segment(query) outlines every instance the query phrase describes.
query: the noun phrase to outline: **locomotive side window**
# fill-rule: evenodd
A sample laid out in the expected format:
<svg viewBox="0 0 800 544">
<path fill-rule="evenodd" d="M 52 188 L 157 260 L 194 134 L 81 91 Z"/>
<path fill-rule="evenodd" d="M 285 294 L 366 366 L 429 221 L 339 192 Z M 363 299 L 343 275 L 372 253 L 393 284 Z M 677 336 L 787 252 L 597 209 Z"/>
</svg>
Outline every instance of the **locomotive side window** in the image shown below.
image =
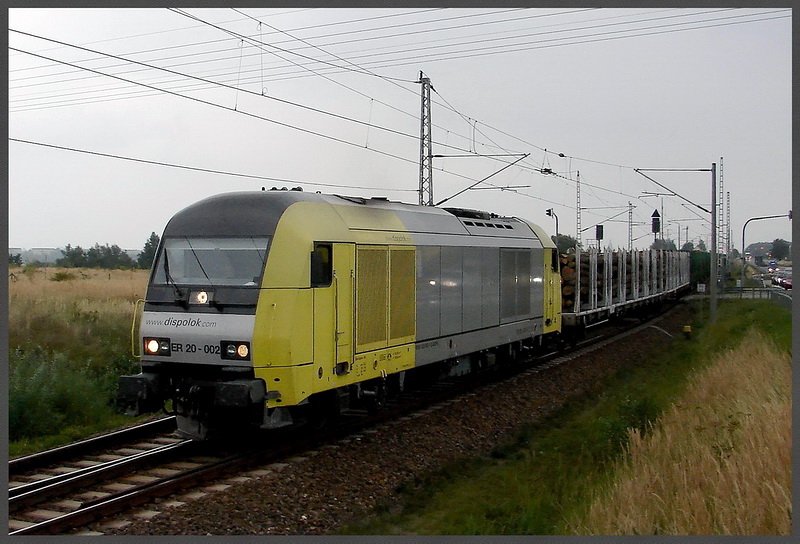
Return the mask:
<svg viewBox="0 0 800 544">
<path fill-rule="evenodd" d="M 311 254 L 311 287 L 326 287 L 331 285 L 332 279 L 332 245 L 329 243 L 315 243 L 314 249 Z"/>
</svg>

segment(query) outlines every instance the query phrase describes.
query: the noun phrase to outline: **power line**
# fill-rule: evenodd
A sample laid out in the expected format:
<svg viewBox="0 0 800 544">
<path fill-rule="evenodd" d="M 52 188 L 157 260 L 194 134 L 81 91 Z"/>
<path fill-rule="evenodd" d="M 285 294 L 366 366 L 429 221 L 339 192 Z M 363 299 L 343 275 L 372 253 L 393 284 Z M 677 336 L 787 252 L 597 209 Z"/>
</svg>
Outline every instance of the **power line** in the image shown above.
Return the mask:
<svg viewBox="0 0 800 544">
<path fill-rule="evenodd" d="M 279 32 L 293 39 L 309 46 L 321 52 L 331 56 L 354 67 L 358 73 L 361 73 L 381 78 L 388 81 L 392 80 L 401 81 L 407 83 L 412 83 L 412 81 L 380 75 L 362 68 L 356 64 L 307 41 L 307 40 L 295 36 L 286 31 L 280 30 L 273 26 L 247 14 L 236 8 L 231 8 L 232 10 L 245 16 L 253 20 L 270 28 L 274 31 Z M 264 42 L 258 39 L 258 43 L 262 43 Z M 294 50 L 290 52 L 297 54 Z"/>
<path fill-rule="evenodd" d="M 339 184 L 334 184 L 259 175 L 241 173 L 229 171 L 212 169 L 145 159 L 95 151 L 33 141 L 9 137 L 9 141 L 49 148 L 109 158 L 154 165 L 229 176 L 248 178 L 265 181 L 336 188 L 374 190 L 378 189 L 386 191 L 399 192 L 417 192 L 413 189 L 391 189 Z"/>
<path fill-rule="evenodd" d="M 410 51 L 408 49 L 404 50 L 398 50 L 395 48 L 393 52 L 401 52 L 401 53 Z M 582 27 L 585 28 L 598 28 L 602 26 L 607 26 L 605 25 L 596 25 L 589 27 Z M 569 13 L 571 12 L 560 12 L 556 14 L 550 14 L 552 15 L 556 15 Z M 698 14 L 694 13 L 693 14 L 683 15 L 679 15 L 682 16 L 693 16 Z M 658 18 L 652 18 L 650 19 L 644 19 L 647 20 L 661 20 Z M 631 24 L 629 21 L 624 23 L 613 23 L 616 24 Z M 695 22 L 689 22 L 687 23 L 679 23 L 682 24 L 692 24 Z M 752 16 L 748 14 L 749 15 L 742 15 L 736 17 Z M 638 29 L 632 29 L 625 32 L 629 32 L 635 30 L 640 30 Z M 677 17 L 679 16 L 668 16 L 663 18 Z M 565 31 L 572 31 L 572 29 L 568 29 Z M 573 39 L 571 38 L 564 38 L 567 39 Z M 701 12 L 702 14 L 707 12 Z M 201 54 L 207 54 L 206 52 Z M 541 43 L 539 42 L 533 42 L 536 43 Z M 375 56 L 373 55 L 367 55 L 370 56 Z M 366 68 L 361 67 L 365 70 Z M 602 18 L 598 20 L 603 20 Z M 291 75 L 290 73 L 286 75 Z M 316 62 L 316 60 L 313 61 Z M 374 50 L 369 50 L 372 51 Z"/>
<path fill-rule="evenodd" d="M 96 54 L 104 55 L 108 57 L 138 65 L 151 69 L 166 72 L 170 74 L 207 83 L 260 97 L 288 105 L 304 109 L 343 120 L 384 131 L 416 140 L 418 135 L 403 132 L 387 127 L 367 122 L 325 110 L 268 95 L 265 95 L 223 83 L 188 74 L 184 74 L 173 70 L 99 51 L 57 40 L 9 28 L 9 31 Z M 434 142 L 441 146 L 459 151 L 468 151 L 456 146 Z M 105 73 L 88 69 L 84 67 L 78 67 L 102 75 L 110 75 Z M 148 86 L 138 82 L 132 82 L 136 85 Z M 130 81 L 116 76 L 110 76 L 125 81 Z M 369 97 L 359 92 L 363 96 Z"/>
<path fill-rule="evenodd" d="M 106 56 L 112 58 L 145 67 L 150 69 L 162 71 L 185 78 L 191 79 L 261 97 L 288 105 L 305 109 L 318 113 L 328 115 L 340 119 L 387 131 L 395 134 L 413 138 L 417 137 L 412 134 L 404 133 L 390 128 L 372 124 L 349 117 L 276 97 L 262 94 L 200 77 L 182 73 L 169 69 L 107 53 L 105 53 L 65 42 L 9 28 L 9 31 L 85 51 Z M 82 67 L 78 67 L 99 74 L 117 78 L 123 81 L 129 81 L 116 76 Z M 137 85 L 145 85 L 138 82 L 133 82 Z"/>
<path fill-rule="evenodd" d="M 142 86 L 150 89 L 218 108 L 233 112 L 261 120 L 270 122 L 287 128 L 291 128 L 309 134 L 370 151 L 409 163 L 416 164 L 416 161 L 384 151 L 373 148 L 367 148 L 357 143 L 348 141 L 340 138 L 286 123 L 212 102 L 174 92 L 170 90 L 162 89 L 144 83 L 136 82 L 111 74 L 107 74 L 93 69 L 76 65 L 63 60 L 59 60 L 15 48 L 9 47 L 10 50 L 28 54 L 32 56 L 78 68 L 109 77 Z M 447 171 L 443 169 L 439 170 L 453 176 L 472 181 L 476 181 L 474 178 Z"/>
<path fill-rule="evenodd" d="M 261 41 L 230 30 L 195 16 L 179 8 L 167 8 L 168 10 L 180 15 L 190 18 L 227 33 L 242 40 L 246 40 L 252 44 L 257 44 L 258 47 L 267 46 L 275 49 L 284 53 L 292 54 L 313 62 L 327 65 L 341 70 L 352 71 L 365 75 L 378 76 L 372 72 L 355 69 L 315 58 L 270 44 L 265 43 Z M 398 78 L 392 78 L 408 83 L 413 83 L 413 81 L 407 80 L 402 80 Z M 319 74 L 309 69 L 317 75 Z M 389 76 L 379 76 L 383 78 Z"/>
<path fill-rule="evenodd" d="M 372 72 L 352 62 L 301 39 L 290 34 L 279 30 L 272 26 L 267 24 L 272 29 L 283 33 L 292 38 L 300 41 L 326 54 L 333 56 L 341 61 L 349 64 L 355 68 L 353 71 L 360 74 L 378 77 L 390 83 L 392 83 L 404 90 L 409 90 L 395 83 L 401 81 L 408 84 L 411 81 L 380 75 Z M 316 71 L 305 67 L 292 61 L 288 61 L 293 64 L 306 69 L 330 81 L 362 96 L 375 100 L 374 98 L 367 95 L 340 82 L 335 81 Z M 209 23 L 206 24 L 232 34 L 237 37 L 242 35 L 236 33 Z M 274 45 L 266 44 L 260 40 L 252 40 L 260 49 L 262 45 L 267 45 L 274 48 Z M 407 113 L 381 101 L 377 100 L 379 103 L 402 113 Z M 282 51 L 293 53 L 307 59 L 311 58 L 304 55 L 300 55 L 296 52 L 278 48 Z M 170 8 L 170 10 L 201 20 L 180 10 L 177 11 Z M 260 24 L 263 24 L 260 20 L 250 17 Z M 334 64 L 323 61 L 317 61 L 335 66 Z M 242 12 L 232 8 L 240 14 L 247 15 Z M 281 58 L 285 60 L 283 56 L 277 55 Z M 452 146 L 445 146 L 453 148 Z"/>
<path fill-rule="evenodd" d="M 62 60 L 58 60 L 31 52 L 9 47 L 9 50 L 16 51 L 47 60 L 62 63 L 66 65 L 81 69 L 111 78 L 138 85 L 167 94 L 240 114 L 303 132 L 312 135 L 364 149 L 390 157 L 411 163 L 415 163 L 415 161 L 387 152 L 372 148 L 365 148 L 359 144 L 340 138 L 262 116 L 201 99 L 160 88 L 144 83 L 132 81 L 112 74 L 105 73 L 86 67 L 82 67 Z"/>
<path fill-rule="evenodd" d="M 439 11 L 444 8 L 428 8 L 409 12 L 389 14 L 364 18 L 333 22 L 290 29 L 288 30 L 292 32 L 330 26 L 350 24 L 366 21 L 396 17 L 408 16 L 433 11 Z M 181 31 L 205 27 L 204 23 L 180 28 L 124 36 L 94 41 L 82 44 L 88 45 L 113 41 L 126 40 L 136 38 Z M 224 39 L 217 39 L 180 45 L 129 52 L 126 54 L 139 54 L 165 50 L 174 48 L 193 47 L 193 46 L 224 42 Z M 271 16 L 279 16 L 311 10 L 315 8 L 304 8 L 287 12 L 271 13 Z M 42 67 L 27 67 L 11 70 L 8 73 L 37 69 Z M 240 18 L 235 20 L 225 21 L 222 24 L 241 21 L 243 19 Z M 51 49 L 46 49 L 39 52 L 47 51 Z M 49 66 L 58 66 L 56 63 Z"/>
<path fill-rule="evenodd" d="M 559 30 L 552 30 L 526 33 L 504 38 L 478 39 L 463 41 L 441 47 L 450 48 L 492 42 L 503 41 L 555 34 L 583 31 L 615 26 L 636 24 L 651 21 L 660 21 L 677 18 L 690 17 L 723 11 L 730 11 L 738 8 L 723 8 L 725 9 L 712 10 L 686 14 L 681 14 L 627 21 L 575 27 Z M 621 30 L 617 31 L 576 37 L 580 37 L 593 36 L 659 28 L 666 26 L 693 24 L 700 22 L 719 20 L 720 19 L 709 19 L 702 21 L 691 21 L 676 23 L 672 25 L 661 25 Z M 420 44 L 424 46 L 403 50 L 404 53 L 430 50 L 428 45 Z M 544 43 L 548 41 L 568 40 L 575 38 L 574 36 L 561 37 L 553 40 L 543 40 L 535 43 Z M 487 49 L 510 47 L 518 44 L 510 44 L 506 45 L 497 45 L 486 48 Z M 562 12 L 558 14 L 572 13 L 585 10 L 577 10 L 572 12 Z M 750 16 L 745 14 L 732 17 L 741 17 Z"/>
<path fill-rule="evenodd" d="M 517 52 L 552 48 L 570 45 L 578 45 L 603 42 L 637 37 L 641 37 L 696 30 L 790 18 L 790 14 L 779 16 L 707 25 L 636 34 L 631 33 L 644 29 L 634 29 L 585 35 L 581 36 L 536 41 L 519 44 L 513 47 L 505 46 L 491 46 L 444 54 L 440 56 L 436 54 L 419 55 L 391 60 L 392 64 L 387 66 L 400 66 L 418 63 L 422 59 L 431 59 L 427 62 L 435 62 Z M 562 41 L 570 39 L 600 36 L 605 36 L 625 32 L 629 35 L 610 37 L 605 37 L 565 43 L 547 44 L 547 42 Z M 666 26 L 697 24 L 697 22 L 685 22 L 671 25 L 654 26 L 646 28 L 659 28 Z M 749 14 L 711 20 L 719 20 L 740 17 L 755 17 L 756 15 Z M 373 68 L 380 68 L 386 66 L 373 66 Z M 405 50 L 400 53 L 406 53 L 410 50 Z M 361 55 L 368 57 L 377 55 Z M 778 12 L 792 11 L 789 9 Z M 379 63 L 388 61 L 375 61 Z"/>
<path fill-rule="evenodd" d="M 238 87 L 192 75 L 183 73 L 142 62 L 80 46 L 26 32 L 13 29 L 9 29 L 9 31 L 61 45 L 123 61 L 150 69 L 161 71 L 187 79 L 191 79 L 261 97 L 289 105 L 309 110 L 318 113 L 367 126 L 417 140 L 417 135 L 402 132 L 386 127 L 362 121 L 349 117 L 272 96 L 254 92 Z M 468 151 L 459 147 L 438 142 L 433 142 L 440 146 L 460 151 Z M 373 98 L 347 86 L 342 86 L 362 96 L 372 99 Z M 377 101 L 393 109 L 398 109 L 378 99 Z M 389 83 L 397 85 L 393 80 Z"/>
<path fill-rule="evenodd" d="M 582 185 L 604 191 L 610 192 L 631 198 L 637 199 L 640 197 L 617 191 L 582 181 Z M 523 166 L 519 166 L 519 168 L 527 169 L 546 175 L 552 175 L 565 180 L 569 181 L 573 183 L 577 183 L 577 181 L 552 171 L 547 172 L 543 169 L 536 169 Z M 466 120 L 470 119 L 459 111 L 446 100 L 439 92 L 434 89 L 434 90 L 444 101 L 449 109 L 457 114 Z M 496 145 L 500 146 L 483 132 L 479 131 L 483 136 Z M 546 152 L 548 151 L 543 148 L 538 149 L 542 149 Z M 558 155 L 564 157 L 563 153 Z M 595 195 L 596 198 L 601 199 Z M 534 145 L 533 147 L 539 147 Z"/>
<path fill-rule="evenodd" d="M 592 162 L 627 168 L 631 168 L 633 167 L 609 163 L 599 161 L 595 161 L 588 159 L 583 159 L 578 157 L 574 157 L 567 155 L 561 155 L 570 158 L 574 158 L 577 160 L 583 160 L 588 162 Z M 684 29 L 672 30 L 668 32 L 687 30 L 691 30 L 695 28 L 688 28 Z M 645 35 L 647 34 L 639 34 L 631 36 L 621 36 L 624 37 L 636 37 Z M 750 22 L 752 21 L 740 21 L 736 23 L 728 23 L 731 24 L 740 24 L 746 22 Z M 546 153 L 554 153 L 543 148 L 538 148 L 543 150 Z M 566 180 L 574 181 L 567 177 L 558 176 Z M 758 21 L 763 20 L 770 20 L 768 19 L 758 19 Z M 713 26 L 726 26 L 724 25 L 710 25 Z M 596 187 L 603 190 L 608 190 L 608 189 Z M 159 89 L 158 92 L 165 92 Z M 618 39 L 622 37 L 618 37 L 613 39 Z M 572 45 L 570 44 L 562 44 L 565 45 Z M 744 17 L 743 15 L 738 17 Z M 690 24 L 696 24 L 695 22 Z M 533 147 L 539 147 L 534 145 Z M 620 192 L 619 194 L 625 194 Z M 633 30 L 638 30 L 637 28 Z M 182 96 L 181 94 L 177 96 Z M 630 196 L 629 194 L 625 196 Z M 756 22 L 755 20 L 752 22 Z"/>
</svg>

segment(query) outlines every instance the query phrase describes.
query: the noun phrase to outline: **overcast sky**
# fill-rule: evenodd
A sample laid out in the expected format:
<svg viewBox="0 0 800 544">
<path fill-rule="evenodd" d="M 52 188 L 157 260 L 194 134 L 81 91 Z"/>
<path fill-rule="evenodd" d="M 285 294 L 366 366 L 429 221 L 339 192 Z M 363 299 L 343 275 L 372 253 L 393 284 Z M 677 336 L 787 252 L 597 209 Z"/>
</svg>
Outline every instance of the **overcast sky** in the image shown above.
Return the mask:
<svg viewBox="0 0 800 544">
<path fill-rule="evenodd" d="M 709 216 L 696 206 L 711 208 L 710 172 L 645 172 L 668 189 L 647 180 L 633 168 L 709 169 L 714 162 L 730 197 L 731 246 L 740 249 L 742 223 L 752 216 L 786 214 L 791 207 L 791 9 L 748 9 L 508 9 L 186 9 L 181 13 L 163 9 L 12 9 L 9 13 L 9 246 L 26 248 L 113 243 L 127 249 L 141 248 L 153 230 L 160 235 L 172 214 L 200 199 L 223 192 L 300 185 L 306 190 L 418 202 L 419 160 L 420 70 L 432 80 L 433 153 L 471 156 L 434 158 L 434 201 L 445 199 L 529 152 L 530 156 L 445 204 L 527 218 L 554 233 L 555 223 L 544 211 L 554 207 L 561 232 L 576 237 L 576 180 L 580 178 L 581 236 L 585 244 L 595 237 L 594 224 L 604 224 L 603 246 L 628 247 L 628 202 L 632 203 L 634 247 L 650 246 L 650 214 L 663 206 L 669 238 L 694 241 L 710 242 Z M 779 219 L 750 223 L 746 243 L 791 237 L 791 221 Z M 172 167 L 166 164 L 219 171 L 215 173 Z"/>
</svg>

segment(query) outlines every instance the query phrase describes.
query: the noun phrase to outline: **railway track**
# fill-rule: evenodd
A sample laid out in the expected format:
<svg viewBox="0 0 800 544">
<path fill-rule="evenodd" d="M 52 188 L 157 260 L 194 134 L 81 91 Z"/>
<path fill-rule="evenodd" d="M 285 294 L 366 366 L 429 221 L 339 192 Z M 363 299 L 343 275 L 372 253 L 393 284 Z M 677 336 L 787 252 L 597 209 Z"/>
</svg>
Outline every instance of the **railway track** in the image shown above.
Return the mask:
<svg viewBox="0 0 800 544">
<path fill-rule="evenodd" d="M 135 439 L 149 436 L 155 433 L 174 431 L 176 426 L 174 417 L 166 417 L 157 420 L 148 422 L 59 447 L 9 460 L 9 477 L 11 481 L 13 477 L 44 467 L 50 464 L 62 462 L 78 455 L 103 448 L 123 444 Z"/>
<path fill-rule="evenodd" d="M 470 395 L 478 387 L 499 387 L 506 380 L 544 371 L 567 362 L 624 336 L 654 325 L 649 321 L 642 324 L 591 330 L 585 340 L 566 350 L 527 358 L 514 370 L 505 370 L 475 379 L 440 382 L 422 390 L 405 393 L 388 403 L 385 409 L 375 414 L 355 410 L 344 413 L 336 426 L 318 433 L 303 433 L 302 429 L 272 432 L 269 439 L 232 445 L 233 451 L 224 451 L 217 445 L 182 439 L 162 429 L 170 424 L 163 420 L 149 430 L 139 429 L 127 435 L 122 431 L 113 438 L 109 435 L 99 437 L 95 443 L 80 443 L 9 462 L 9 535 L 36 534 L 61 534 L 151 502 L 160 497 L 173 496 L 183 491 L 210 486 L 216 481 L 261 466 L 284 461 L 386 421 L 409 416 L 444 402 L 450 402 L 460 394 Z"/>
<path fill-rule="evenodd" d="M 9 461 L 9 534 L 24 534 L 46 528 L 53 520 L 72 513 L 83 506 L 86 501 L 95 498 L 109 496 L 114 493 L 113 483 L 118 487 L 131 484 L 135 472 L 171 457 L 176 458 L 185 454 L 190 441 L 174 436 L 175 420 L 170 417 L 139 425 L 42 452 Z M 110 482 L 115 478 L 121 481 Z"/>
</svg>

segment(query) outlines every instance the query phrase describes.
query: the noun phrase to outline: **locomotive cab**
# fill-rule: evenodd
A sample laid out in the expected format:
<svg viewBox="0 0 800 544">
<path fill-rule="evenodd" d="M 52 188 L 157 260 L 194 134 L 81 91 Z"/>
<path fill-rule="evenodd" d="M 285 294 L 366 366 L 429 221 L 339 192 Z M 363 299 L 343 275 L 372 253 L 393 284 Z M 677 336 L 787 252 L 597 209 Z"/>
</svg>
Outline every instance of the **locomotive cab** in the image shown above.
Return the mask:
<svg viewBox="0 0 800 544">
<path fill-rule="evenodd" d="M 178 416 L 178 431 L 193 437 L 204 438 L 212 428 L 231 429 L 240 425 L 281 426 L 291 422 L 283 410 L 264 411 L 268 393 L 264 379 L 256 376 L 253 364 L 253 340 L 256 312 L 267 257 L 281 206 L 275 214 L 251 193 L 208 198 L 178 213 L 166 226 L 152 269 L 140 324 L 139 339 L 142 373 L 132 376 L 122 376 L 119 381 L 118 402 L 130 415 L 163 409 Z"/>
</svg>

